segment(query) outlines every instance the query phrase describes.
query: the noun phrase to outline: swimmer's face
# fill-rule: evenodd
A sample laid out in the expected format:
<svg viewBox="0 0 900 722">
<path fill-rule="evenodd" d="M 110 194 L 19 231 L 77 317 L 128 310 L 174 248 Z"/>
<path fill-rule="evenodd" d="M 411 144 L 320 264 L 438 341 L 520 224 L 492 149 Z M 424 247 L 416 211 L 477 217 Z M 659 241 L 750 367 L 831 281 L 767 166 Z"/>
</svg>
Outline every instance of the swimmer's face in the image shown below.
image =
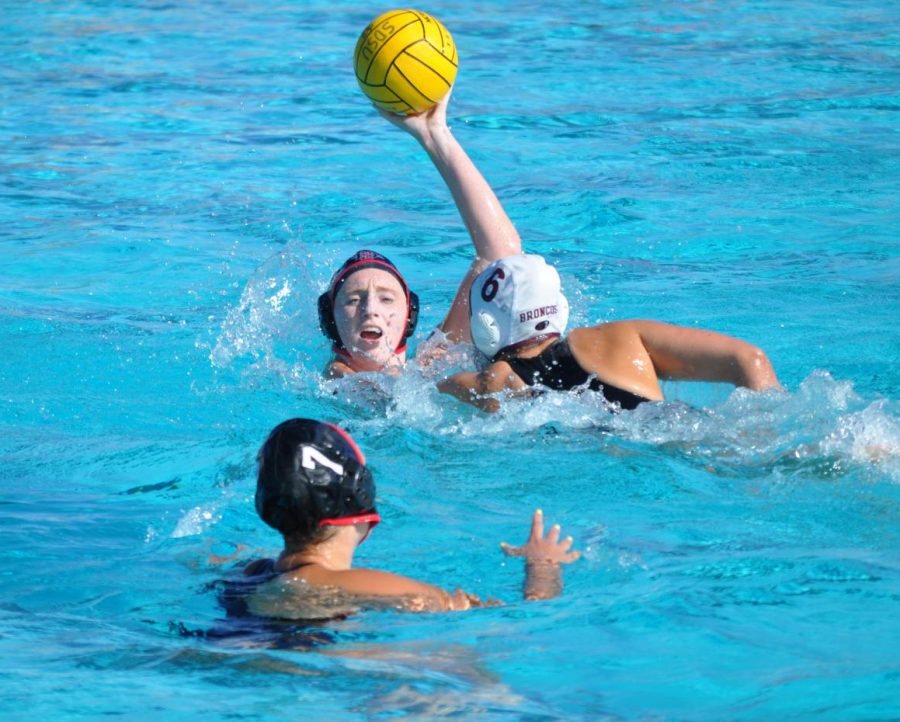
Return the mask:
<svg viewBox="0 0 900 722">
<path fill-rule="evenodd" d="M 350 275 L 341 285 L 334 302 L 334 317 L 341 340 L 360 370 L 378 370 L 398 359 L 395 350 L 401 343 L 407 320 L 408 310 L 406 295 L 399 281 L 389 272 L 375 268 L 365 268 Z"/>
</svg>

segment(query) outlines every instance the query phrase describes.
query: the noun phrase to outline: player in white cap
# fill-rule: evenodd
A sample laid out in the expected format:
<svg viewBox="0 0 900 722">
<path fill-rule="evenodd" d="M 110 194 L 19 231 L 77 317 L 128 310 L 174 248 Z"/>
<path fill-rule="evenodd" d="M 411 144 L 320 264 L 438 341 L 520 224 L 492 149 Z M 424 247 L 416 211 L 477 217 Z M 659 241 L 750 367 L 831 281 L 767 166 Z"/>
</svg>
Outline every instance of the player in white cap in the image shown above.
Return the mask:
<svg viewBox="0 0 900 722">
<path fill-rule="evenodd" d="M 725 382 L 759 391 L 780 387 L 768 356 L 759 348 L 738 339 L 711 331 L 646 320 L 627 320 L 574 329 L 567 335 L 568 303 L 561 292 L 558 272 L 540 256 L 519 254 L 494 261 L 473 282 L 470 293 L 470 321 L 473 343 L 490 361 L 481 372 L 460 372 L 440 382 L 439 389 L 486 411 L 498 411 L 502 394 L 533 394 L 532 386 L 558 390 L 583 389 L 601 393 L 615 409 L 632 409 L 644 402 L 664 399 L 659 379 L 673 379 Z"/>
</svg>

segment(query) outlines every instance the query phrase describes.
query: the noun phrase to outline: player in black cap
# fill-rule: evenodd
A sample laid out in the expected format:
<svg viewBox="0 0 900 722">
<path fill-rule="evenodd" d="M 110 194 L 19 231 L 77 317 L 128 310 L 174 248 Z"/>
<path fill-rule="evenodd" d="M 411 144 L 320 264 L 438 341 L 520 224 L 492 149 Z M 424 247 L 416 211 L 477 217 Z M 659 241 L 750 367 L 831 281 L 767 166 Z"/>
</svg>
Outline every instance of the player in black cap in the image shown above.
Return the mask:
<svg viewBox="0 0 900 722">
<path fill-rule="evenodd" d="M 245 567 L 245 575 L 269 577 L 256 593 L 267 602 L 249 606 L 270 617 L 288 613 L 292 597 L 300 604 L 314 593 L 320 606 L 323 590 L 337 593 L 324 597 L 343 613 L 349 603 L 365 607 L 367 602 L 418 611 L 462 610 L 485 605 L 479 598 L 458 589 L 451 594 L 438 587 L 384 571 L 352 568 L 353 553 L 380 520 L 375 505 L 375 485 L 362 453 L 347 433 L 334 425 L 308 419 L 291 419 L 280 424 L 272 431 L 259 452 L 256 509 L 262 520 L 283 534 L 284 548 L 277 560 L 258 560 Z M 521 548 L 502 544 L 505 554 L 526 558 L 525 599 L 541 599 L 556 596 L 562 588 L 560 564 L 573 562 L 580 554 L 571 550 L 571 537 L 560 540 L 559 525 L 554 525 L 545 537 L 541 511 L 533 515 L 530 538 Z"/>
</svg>

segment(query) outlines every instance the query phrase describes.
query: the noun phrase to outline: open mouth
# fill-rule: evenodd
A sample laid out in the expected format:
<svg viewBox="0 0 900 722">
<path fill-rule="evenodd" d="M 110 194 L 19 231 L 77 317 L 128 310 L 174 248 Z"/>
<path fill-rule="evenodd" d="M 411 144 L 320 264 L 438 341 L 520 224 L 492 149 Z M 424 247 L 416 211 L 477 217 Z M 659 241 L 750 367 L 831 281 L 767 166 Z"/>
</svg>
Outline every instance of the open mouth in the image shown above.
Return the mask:
<svg viewBox="0 0 900 722">
<path fill-rule="evenodd" d="M 383 332 L 380 328 L 374 327 L 365 327 L 360 332 L 360 337 L 365 340 L 370 341 L 378 341 L 383 336 Z"/>
</svg>

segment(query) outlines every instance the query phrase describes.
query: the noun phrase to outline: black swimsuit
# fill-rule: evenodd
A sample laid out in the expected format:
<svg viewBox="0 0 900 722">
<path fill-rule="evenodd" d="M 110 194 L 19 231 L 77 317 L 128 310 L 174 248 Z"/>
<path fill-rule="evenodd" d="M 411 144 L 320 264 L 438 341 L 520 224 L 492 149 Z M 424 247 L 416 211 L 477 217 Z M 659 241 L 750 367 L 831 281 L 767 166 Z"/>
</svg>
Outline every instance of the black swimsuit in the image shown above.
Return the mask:
<svg viewBox="0 0 900 722">
<path fill-rule="evenodd" d="M 321 627 L 345 617 L 340 615 L 327 619 L 279 619 L 254 615 L 248 608 L 248 600 L 260 587 L 281 575 L 304 566 L 305 563 L 286 571 L 278 571 L 274 560 L 265 559 L 254 562 L 253 575 L 243 575 L 239 578 L 222 579 L 210 584 L 208 588 L 217 592 L 219 603 L 225 613 L 225 618 L 218 620 L 212 628 L 204 630 L 189 630 L 183 624 L 175 625 L 181 636 L 203 637 L 208 640 L 225 644 L 251 644 L 255 647 L 282 649 L 303 649 L 334 643 L 334 636 Z"/>
<path fill-rule="evenodd" d="M 516 357 L 505 359 L 516 374 L 529 386 L 541 385 L 554 390 L 569 390 L 588 384 L 587 388 L 593 391 L 601 392 L 606 400 L 619 405 L 622 409 L 631 410 L 649 399 L 637 395 L 607 383 L 600 382 L 595 375 L 587 373 L 578 363 L 572 353 L 567 339 L 562 339 L 552 344 L 538 355 L 530 358 Z"/>
</svg>

